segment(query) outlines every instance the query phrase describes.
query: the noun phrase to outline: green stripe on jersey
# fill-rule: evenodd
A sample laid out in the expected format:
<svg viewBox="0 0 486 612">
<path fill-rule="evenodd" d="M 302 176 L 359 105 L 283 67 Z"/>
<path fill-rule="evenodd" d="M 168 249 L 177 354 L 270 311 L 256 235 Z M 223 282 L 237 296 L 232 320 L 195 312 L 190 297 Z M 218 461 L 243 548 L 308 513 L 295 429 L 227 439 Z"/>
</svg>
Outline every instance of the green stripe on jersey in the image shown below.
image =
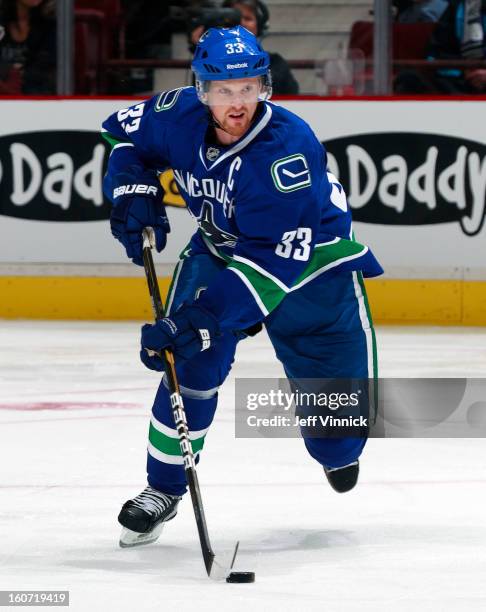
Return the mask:
<svg viewBox="0 0 486 612">
<path fill-rule="evenodd" d="M 376 336 L 370 308 L 365 285 L 362 273 L 359 271 L 357 275 L 359 284 L 361 288 L 363 296 L 368 319 L 370 323 L 370 327 L 372 335 L 373 366 L 373 376 L 375 383 L 377 383 L 378 375 L 378 364 L 377 347 Z"/>
<path fill-rule="evenodd" d="M 282 301 L 286 294 L 287 293 L 272 280 L 245 263 L 238 261 L 232 261 L 227 267 L 239 270 L 246 278 L 252 286 L 267 310 L 270 312 Z"/>
<path fill-rule="evenodd" d="M 314 248 L 313 254 L 309 263 L 294 283 L 290 291 L 297 289 L 328 269 L 335 268 L 351 258 L 358 258 L 367 252 L 367 247 L 351 240 L 339 239 L 338 241 L 327 244 L 323 244 Z M 227 268 L 236 268 L 244 275 L 255 291 L 266 308 L 270 313 L 279 304 L 286 295 L 286 291 L 269 277 L 262 274 L 249 265 L 238 261 L 232 261 Z"/>
<path fill-rule="evenodd" d="M 305 280 L 312 275 L 317 276 L 315 273 L 321 270 L 324 272 L 328 266 L 335 267 L 343 260 L 343 262 L 349 258 L 361 254 L 365 254 L 367 250 L 365 246 L 357 242 L 345 239 L 338 239 L 338 241 L 327 244 L 323 244 L 315 247 L 309 264 L 295 282 L 294 286 L 304 283 Z"/>
<path fill-rule="evenodd" d="M 288 291 L 296 290 L 329 269 L 335 269 L 340 265 L 351 259 L 358 260 L 369 251 L 366 246 L 352 240 L 337 238 L 336 240 L 316 246 L 313 251 L 312 256 L 307 266 Z M 253 267 L 240 261 L 235 261 L 229 256 L 218 249 L 205 234 L 201 232 L 202 237 L 212 254 L 228 262 L 228 268 L 233 268 L 243 274 L 248 283 L 249 283 L 268 312 L 263 314 L 268 314 L 283 300 L 287 291 L 268 276 L 261 273 Z M 359 270 L 359 264 L 355 268 Z"/>
<path fill-rule="evenodd" d="M 102 132 L 101 134 L 104 139 L 109 143 L 111 147 L 113 147 L 118 144 L 127 142 L 131 142 L 128 140 L 121 140 L 117 138 L 108 132 Z"/>
</svg>

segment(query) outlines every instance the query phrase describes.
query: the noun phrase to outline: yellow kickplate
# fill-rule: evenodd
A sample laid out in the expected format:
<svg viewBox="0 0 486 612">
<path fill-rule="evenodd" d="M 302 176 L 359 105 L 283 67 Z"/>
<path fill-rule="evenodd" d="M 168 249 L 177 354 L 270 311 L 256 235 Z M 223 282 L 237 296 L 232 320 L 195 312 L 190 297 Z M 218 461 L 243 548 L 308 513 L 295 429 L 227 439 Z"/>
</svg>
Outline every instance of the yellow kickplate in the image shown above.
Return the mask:
<svg viewBox="0 0 486 612">
<path fill-rule="evenodd" d="M 0 318 L 13 318 L 115 320 L 134 319 L 151 320 L 152 314 L 145 278 L 33 276 L 0 276 Z M 384 324 L 474 325 L 479 326 L 486 325 L 486 281 L 392 279 L 388 280 L 371 279 L 365 282 L 374 323 Z M 160 277 L 159 282 L 162 297 L 165 301 L 171 277 Z"/>
<path fill-rule="evenodd" d="M 392 323 L 423 323 L 460 325 L 462 316 L 461 297 L 461 281 L 441 280 L 376 280 L 367 280 L 366 286 L 373 318 L 375 322 Z"/>
<path fill-rule="evenodd" d="M 145 278 L 92 277 L 22 276 L 0 277 L 0 317 L 9 318 L 114 320 L 139 319 L 150 321 L 153 316 Z M 171 278 L 159 278 L 159 283 L 162 299 L 165 299 Z"/>
<path fill-rule="evenodd" d="M 384 324 L 418 324 L 441 325 L 486 325 L 486 281 L 392 279 L 388 280 L 371 279 L 365 282 L 374 322 Z"/>
</svg>

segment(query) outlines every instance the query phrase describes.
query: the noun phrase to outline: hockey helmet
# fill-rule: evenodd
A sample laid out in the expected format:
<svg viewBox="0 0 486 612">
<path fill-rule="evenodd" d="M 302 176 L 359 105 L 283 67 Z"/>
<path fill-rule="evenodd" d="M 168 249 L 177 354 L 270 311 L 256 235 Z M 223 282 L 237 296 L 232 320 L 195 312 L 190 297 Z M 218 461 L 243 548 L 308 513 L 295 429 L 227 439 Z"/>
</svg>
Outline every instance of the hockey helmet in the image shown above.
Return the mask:
<svg viewBox="0 0 486 612">
<path fill-rule="evenodd" d="M 211 81 L 219 81 L 261 77 L 261 86 L 258 90 L 257 100 L 267 100 L 271 95 L 270 59 L 267 52 L 263 50 L 257 38 L 241 25 L 230 28 L 211 28 L 202 35 L 197 45 L 192 63 L 192 69 L 195 75 L 196 85 L 200 100 L 207 104 L 208 100 L 207 92 Z"/>
</svg>

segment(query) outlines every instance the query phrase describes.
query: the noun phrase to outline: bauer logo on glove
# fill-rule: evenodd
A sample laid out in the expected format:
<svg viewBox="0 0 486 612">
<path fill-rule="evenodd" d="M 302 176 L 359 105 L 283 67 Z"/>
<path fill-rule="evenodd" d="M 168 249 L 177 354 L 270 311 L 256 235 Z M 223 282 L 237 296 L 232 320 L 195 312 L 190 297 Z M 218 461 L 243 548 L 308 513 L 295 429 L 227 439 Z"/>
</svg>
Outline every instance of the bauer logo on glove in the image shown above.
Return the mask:
<svg viewBox="0 0 486 612">
<path fill-rule="evenodd" d="M 211 345 L 211 340 L 209 332 L 207 329 L 199 329 L 199 331 L 202 343 L 202 351 L 207 350 Z"/>
<path fill-rule="evenodd" d="M 139 184 L 133 184 L 131 185 L 123 185 L 118 187 L 114 189 L 113 194 L 114 199 L 123 195 L 140 194 L 144 194 L 151 195 L 156 197 L 158 193 L 157 187 L 149 185 Z"/>
<path fill-rule="evenodd" d="M 139 176 L 128 172 L 124 172 L 116 175 L 113 182 L 113 193 L 114 203 L 110 218 L 111 231 L 114 237 L 122 243 L 129 258 L 137 265 L 143 266 L 142 245 L 142 230 L 149 225 L 154 230 L 156 248 L 159 253 L 165 248 L 167 235 L 170 231 L 170 227 L 162 200 L 162 191 L 159 181 L 154 173 L 146 172 Z"/>
</svg>

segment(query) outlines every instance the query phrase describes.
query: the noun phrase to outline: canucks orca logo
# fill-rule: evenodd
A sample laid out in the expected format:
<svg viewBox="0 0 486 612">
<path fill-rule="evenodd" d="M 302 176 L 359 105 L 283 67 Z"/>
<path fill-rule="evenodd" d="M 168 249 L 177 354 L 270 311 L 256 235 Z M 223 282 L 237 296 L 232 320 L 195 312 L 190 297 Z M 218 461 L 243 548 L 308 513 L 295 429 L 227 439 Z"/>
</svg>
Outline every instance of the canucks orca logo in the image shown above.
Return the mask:
<svg viewBox="0 0 486 612">
<path fill-rule="evenodd" d="M 233 248 L 236 246 L 237 237 L 225 231 L 218 227 L 214 220 L 214 212 L 212 203 L 207 200 L 204 200 L 198 220 L 199 225 L 201 229 L 214 245 L 218 247 L 226 246 Z"/>
</svg>

